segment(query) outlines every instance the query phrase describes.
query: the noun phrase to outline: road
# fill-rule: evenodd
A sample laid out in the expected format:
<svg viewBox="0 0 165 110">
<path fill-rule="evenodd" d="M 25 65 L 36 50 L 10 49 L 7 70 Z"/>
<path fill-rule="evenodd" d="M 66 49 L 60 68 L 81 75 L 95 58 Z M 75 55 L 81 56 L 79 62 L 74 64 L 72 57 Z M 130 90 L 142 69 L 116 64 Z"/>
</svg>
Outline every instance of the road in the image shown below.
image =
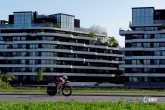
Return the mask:
<svg viewBox="0 0 165 110">
<path fill-rule="evenodd" d="M 141 101 L 142 97 L 146 96 L 146 95 L 151 97 L 149 98 L 157 98 L 157 102 L 160 103 L 165 103 L 165 94 L 153 94 L 141 93 L 143 94 L 137 93 L 139 94 L 135 93 L 79 93 L 77 92 L 72 94 L 71 96 L 67 97 L 60 94 L 56 94 L 58 95 L 51 97 L 53 96 L 48 96 L 46 93 L 42 92 L 28 92 L 24 93 L 12 92 L 0 92 L 0 101 L 57 101 L 59 100 L 72 101 L 72 100 L 85 102 L 90 101 L 100 101 L 104 102 L 105 101 L 109 101 L 116 102 L 121 100 L 126 101 L 137 102 Z"/>
</svg>

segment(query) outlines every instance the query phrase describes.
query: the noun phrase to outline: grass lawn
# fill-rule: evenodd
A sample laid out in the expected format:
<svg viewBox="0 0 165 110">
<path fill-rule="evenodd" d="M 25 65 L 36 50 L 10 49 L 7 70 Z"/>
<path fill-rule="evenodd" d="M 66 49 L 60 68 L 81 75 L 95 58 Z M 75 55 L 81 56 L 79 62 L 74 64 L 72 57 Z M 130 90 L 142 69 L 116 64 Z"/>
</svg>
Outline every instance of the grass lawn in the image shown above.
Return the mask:
<svg viewBox="0 0 165 110">
<path fill-rule="evenodd" d="M 123 101 L 115 102 L 81 102 L 71 101 L 69 102 L 65 101 L 47 102 L 40 101 L 30 102 L 4 102 L 0 101 L 0 110 L 165 110 L 165 104 L 149 103 L 135 102 L 137 103 L 129 102 L 121 102 Z"/>
</svg>

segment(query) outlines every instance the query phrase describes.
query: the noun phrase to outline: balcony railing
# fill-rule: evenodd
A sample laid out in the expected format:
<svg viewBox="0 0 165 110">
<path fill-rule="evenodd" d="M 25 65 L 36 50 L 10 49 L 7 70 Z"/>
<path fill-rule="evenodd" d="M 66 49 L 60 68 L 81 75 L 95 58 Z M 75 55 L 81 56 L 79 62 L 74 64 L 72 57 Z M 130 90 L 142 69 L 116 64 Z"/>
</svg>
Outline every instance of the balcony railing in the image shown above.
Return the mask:
<svg viewBox="0 0 165 110">
<path fill-rule="evenodd" d="M 165 24 L 165 20 L 154 20 L 154 24 Z"/>
<path fill-rule="evenodd" d="M 0 28 L 20 28 L 33 27 L 50 27 L 61 28 L 55 24 L 49 23 L 36 23 L 34 24 L 33 24 L 26 26 L 23 25 L 21 26 L 16 27 L 18 26 L 14 26 L 14 24 L 0 24 Z M 91 32 L 92 30 L 88 28 L 75 28 L 70 30 L 75 31 L 79 31 L 87 33 Z M 107 36 L 107 32 L 99 32 L 101 33 L 95 32 L 97 34 L 104 35 L 102 36 Z"/>
<path fill-rule="evenodd" d="M 54 27 L 59 28 L 57 25 L 45 23 L 34 23 L 36 24 L 31 24 L 27 26 L 26 25 L 18 26 L 14 26 L 14 24 L 0 24 L 0 28 L 20 28 L 33 27 Z"/>
<path fill-rule="evenodd" d="M 160 24 L 164 24 L 165 26 L 165 20 L 153 20 L 153 23 L 151 24 L 141 23 L 143 24 L 139 23 L 140 24 L 133 23 L 130 21 L 129 20 L 129 25 L 147 25 Z"/>
</svg>

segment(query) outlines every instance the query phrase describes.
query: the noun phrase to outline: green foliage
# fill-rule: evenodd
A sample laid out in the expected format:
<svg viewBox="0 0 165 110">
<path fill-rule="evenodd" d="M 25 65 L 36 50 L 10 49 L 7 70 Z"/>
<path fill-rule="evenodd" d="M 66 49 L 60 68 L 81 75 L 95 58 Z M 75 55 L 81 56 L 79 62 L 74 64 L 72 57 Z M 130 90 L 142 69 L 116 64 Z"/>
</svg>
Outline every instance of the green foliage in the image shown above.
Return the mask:
<svg viewBox="0 0 165 110">
<path fill-rule="evenodd" d="M 165 104 L 152 103 L 148 103 L 136 102 L 137 103 L 131 102 L 126 102 L 122 101 L 116 102 L 86 102 L 68 101 L 61 101 L 51 102 L 45 101 L 47 102 L 41 101 L 33 101 L 31 102 L 27 101 L 17 102 L 19 101 L 9 102 L 2 102 L 1 100 L 0 105 L 0 110 L 164 110 L 165 108 Z"/>
<path fill-rule="evenodd" d="M 9 83 L 9 81 L 12 81 L 15 77 L 13 75 L 5 73 L 1 73 L 0 76 L 1 81 L 6 82 L 4 83 Z"/>
<path fill-rule="evenodd" d="M 5 82 L 3 82 L 0 78 L 0 91 L 2 89 L 6 89 L 11 88 L 10 84 Z"/>
<path fill-rule="evenodd" d="M 97 35 L 93 32 L 89 32 L 91 33 L 88 33 L 88 37 L 93 37 Z"/>
<path fill-rule="evenodd" d="M 38 81 L 42 81 L 43 79 L 43 69 L 42 68 L 38 68 L 37 71 L 36 80 Z"/>
<path fill-rule="evenodd" d="M 1 73 L 0 76 L 0 89 L 6 89 L 11 88 L 11 85 L 8 83 L 14 79 L 14 76 L 6 73 Z"/>
<path fill-rule="evenodd" d="M 119 47 L 119 43 L 118 42 L 115 38 L 116 37 L 107 37 L 105 44 L 108 46 L 113 47 Z"/>
<path fill-rule="evenodd" d="M 56 32 L 60 34 L 65 34 L 65 32 L 61 31 Z"/>
<path fill-rule="evenodd" d="M 92 43 L 92 44 L 97 45 L 101 45 L 105 46 L 104 38 L 102 37 L 96 37 L 96 38 Z"/>
</svg>

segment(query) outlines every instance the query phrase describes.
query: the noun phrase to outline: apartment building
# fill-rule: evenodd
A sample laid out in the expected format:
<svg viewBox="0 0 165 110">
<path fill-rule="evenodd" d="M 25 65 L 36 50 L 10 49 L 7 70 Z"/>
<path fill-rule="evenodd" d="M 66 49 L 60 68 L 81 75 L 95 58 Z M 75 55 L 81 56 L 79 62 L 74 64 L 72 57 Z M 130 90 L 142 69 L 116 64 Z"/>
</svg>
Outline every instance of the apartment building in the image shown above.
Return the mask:
<svg viewBox="0 0 165 110">
<path fill-rule="evenodd" d="M 75 19 L 75 15 L 60 13 L 49 15 L 39 15 L 38 12 L 23 11 L 21 12 L 14 12 L 10 15 L 8 20 L 1 20 L 0 25 L 0 67 L 1 73 L 7 73 L 15 75 L 14 83 L 30 83 L 34 81 L 37 73 L 37 68 L 42 68 L 44 77 L 44 81 L 48 81 L 53 80 L 54 76 L 61 75 L 67 75 L 71 81 L 88 82 L 111 82 L 118 67 L 120 63 L 123 63 L 122 59 L 123 55 L 119 54 L 119 47 L 110 47 L 96 43 L 98 40 L 103 38 L 107 36 L 106 32 L 99 33 L 95 33 L 95 37 L 89 37 L 90 29 L 86 28 L 81 28 L 79 19 Z"/>
<path fill-rule="evenodd" d="M 139 88 L 165 88 L 165 9 L 156 9 L 153 7 L 134 7 L 136 8 L 132 8 L 132 20 L 129 24 L 130 29 L 128 30 L 124 30 L 122 29 L 121 28 L 119 32 L 121 36 L 125 36 L 125 48 L 121 50 L 125 52 L 125 64 L 120 66 L 125 68 L 125 72 L 124 77 L 125 75 L 125 85 L 126 87 Z"/>
</svg>

